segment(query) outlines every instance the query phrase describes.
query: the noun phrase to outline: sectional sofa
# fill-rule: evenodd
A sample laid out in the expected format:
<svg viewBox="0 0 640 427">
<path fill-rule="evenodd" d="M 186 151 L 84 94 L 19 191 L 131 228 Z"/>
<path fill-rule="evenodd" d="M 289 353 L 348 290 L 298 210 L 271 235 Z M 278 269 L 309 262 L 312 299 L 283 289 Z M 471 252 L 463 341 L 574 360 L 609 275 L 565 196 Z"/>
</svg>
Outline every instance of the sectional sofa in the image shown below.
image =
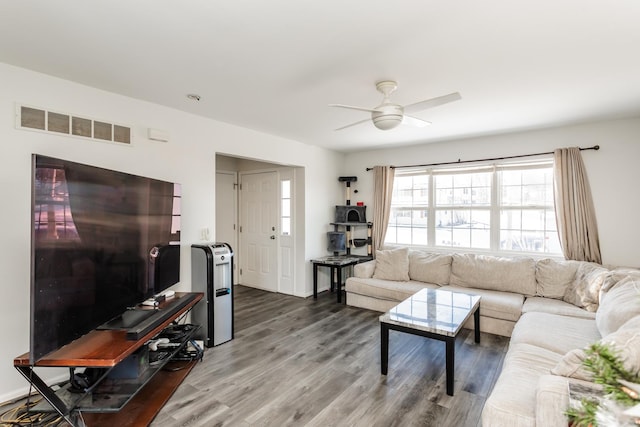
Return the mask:
<svg viewBox="0 0 640 427">
<path fill-rule="evenodd" d="M 483 409 L 482 427 L 499 426 L 568 426 L 565 412 L 569 404 L 569 382 L 591 384 L 591 375 L 582 368 L 585 347 L 597 341 L 604 341 L 616 347 L 627 368 L 633 372 L 640 372 L 640 271 L 633 269 L 609 269 L 594 263 L 523 257 L 512 258 L 460 253 L 444 254 L 399 248 L 377 251 L 376 260 L 356 265 L 353 277 L 348 278 L 345 285 L 347 304 L 383 312 L 425 287 L 477 294 L 482 296 L 480 308 L 481 331 L 510 337 L 510 344 L 498 379 Z M 473 328 L 472 318 L 465 327 Z"/>
</svg>

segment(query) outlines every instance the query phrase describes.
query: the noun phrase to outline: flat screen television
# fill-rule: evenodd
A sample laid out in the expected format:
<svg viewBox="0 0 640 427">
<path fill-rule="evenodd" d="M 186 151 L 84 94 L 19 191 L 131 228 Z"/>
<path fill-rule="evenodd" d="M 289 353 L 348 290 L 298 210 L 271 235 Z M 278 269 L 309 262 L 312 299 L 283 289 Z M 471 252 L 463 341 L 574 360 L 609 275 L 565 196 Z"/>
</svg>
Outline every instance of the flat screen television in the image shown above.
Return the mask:
<svg viewBox="0 0 640 427">
<path fill-rule="evenodd" d="M 34 364 L 42 357 L 113 319 L 153 295 L 178 282 L 180 277 L 180 185 L 173 183 L 40 155 L 33 155 L 32 173 L 32 202 L 30 363 Z"/>
</svg>

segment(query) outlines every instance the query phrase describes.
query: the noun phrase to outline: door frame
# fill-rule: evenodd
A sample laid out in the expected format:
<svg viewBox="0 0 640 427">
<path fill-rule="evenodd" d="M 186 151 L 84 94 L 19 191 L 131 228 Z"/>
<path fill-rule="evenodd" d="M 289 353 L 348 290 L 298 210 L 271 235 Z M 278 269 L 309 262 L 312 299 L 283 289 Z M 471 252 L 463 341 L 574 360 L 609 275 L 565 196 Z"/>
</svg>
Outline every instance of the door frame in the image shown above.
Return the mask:
<svg viewBox="0 0 640 427">
<path fill-rule="evenodd" d="M 242 225 L 241 198 L 243 198 L 241 188 L 243 175 L 272 172 L 276 173 L 277 188 L 276 193 L 276 222 L 277 256 L 276 271 L 277 281 L 276 292 L 291 295 L 296 295 L 297 290 L 295 286 L 298 270 L 298 260 L 295 255 L 298 244 L 298 218 L 299 212 L 298 208 L 299 198 L 297 183 L 298 167 L 290 166 L 277 167 L 242 171 L 238 171 L 238 198 L 237 202 L 238 244 L 238 253 L 242 254 L 247 249 L 241 247 L 242 241 L 239 230 Z M 283 267 L 283 259 L 285 255 L 283 252 L 283 241 L 281 220 L 282 216 L 282 180 L 289 180 L 291 184 L 291 234 L 285 238 L 287 239 L 285 252 L 289 252 L 292 256 Z M 238 268 L 238 283 L 242 284 L 240 272 Z"/>
<path fill-rule="evenodd" d="M 218 174 L 233 176 L 234 186 L 232 207 L 233 205 L 234 231 L 233 241 L 229 242 L 234 253 L 233 271 L 234 285 L 239 283 L 239 248 L 238 244 L 239 240 L 238 232 L 239 233 L 238 221 L 239 219 L 239 191 L 238 172 L 230 170 L 221 170 L 216 170 L 216 191 L 215 195 L 216 201 L 216 210 L 218 209 L 220 201 L 217 187 L 218 181 Z M 219 221 L 218 215 L 216 215 L 215 233 L 216 239 L 218 242 L 222 240 L 218 233 Z M 204 240 L 209 240 L 209 237 L 203 236 Z"/>
</svg>

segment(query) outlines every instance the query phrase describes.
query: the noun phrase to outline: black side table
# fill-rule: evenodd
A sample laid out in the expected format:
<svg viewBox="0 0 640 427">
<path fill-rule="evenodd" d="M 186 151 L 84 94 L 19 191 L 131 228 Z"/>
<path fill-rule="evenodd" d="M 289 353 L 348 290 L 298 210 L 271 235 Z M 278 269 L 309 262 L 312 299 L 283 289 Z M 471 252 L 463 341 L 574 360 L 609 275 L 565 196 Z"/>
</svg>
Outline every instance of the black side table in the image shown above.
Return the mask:
<svg viewBox="0 0 640 427">
<path fill-rule="evenodd" d="M 318 267 L 329 267 L 331 276 L 331 290 L 335 289 L 337 294 L 337 302 L 342 303 L 342 283 L 343 279 L 342 274 L 342 269 L 371 259 L 373 258 L 369 257 L 338 256 L 328 256 L 310 260 L 313 264 L 313 293 L 314 299 L 317 299 L 317 277 Z"/>
</svg>

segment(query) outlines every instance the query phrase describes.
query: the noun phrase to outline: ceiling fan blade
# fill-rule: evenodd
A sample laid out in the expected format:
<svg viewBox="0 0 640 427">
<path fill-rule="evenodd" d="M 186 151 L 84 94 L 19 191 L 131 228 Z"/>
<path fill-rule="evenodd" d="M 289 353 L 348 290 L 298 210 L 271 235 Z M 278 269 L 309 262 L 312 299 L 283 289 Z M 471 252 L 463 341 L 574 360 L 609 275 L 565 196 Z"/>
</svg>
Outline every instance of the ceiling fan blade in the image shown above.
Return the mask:
<svg viewBox="0 0 640 427">
<path fill-rule="evenodd" d="M 374 112 L 379 112 L 379 110 L 366 108 L 362 107 L 352 106 L 340 104 L 329 104 L 330 107 L 336 107 L 354 110 L 356 110 L 373 113 Z"/>
<path fill-rule="evenodd" d="M 461 95 L 457 92 L 450 94 L 422 101 L 412 104 L 405 106 L 404 109 L 405 113 L 413 113 L 445 104 L 451 102 L 456 101 L 461 99 Z"/>
<path fill-rule="evenodd" d="M 366 122 L 370 122 L 371 120 L 372 119 L 368 118 L 363 120 L 344 126 L 336 129 L 333 131 L 339 131 L 353 126 L 361 124 Z"/>
<path fill-rule="evenodd" d="M 408 125 L 422 128 L 431 125 L 431 122 L 426 121 L 415 117 L 404 115 L 403 117 L 402 124 L 404 125 Z"/>
</svg>

